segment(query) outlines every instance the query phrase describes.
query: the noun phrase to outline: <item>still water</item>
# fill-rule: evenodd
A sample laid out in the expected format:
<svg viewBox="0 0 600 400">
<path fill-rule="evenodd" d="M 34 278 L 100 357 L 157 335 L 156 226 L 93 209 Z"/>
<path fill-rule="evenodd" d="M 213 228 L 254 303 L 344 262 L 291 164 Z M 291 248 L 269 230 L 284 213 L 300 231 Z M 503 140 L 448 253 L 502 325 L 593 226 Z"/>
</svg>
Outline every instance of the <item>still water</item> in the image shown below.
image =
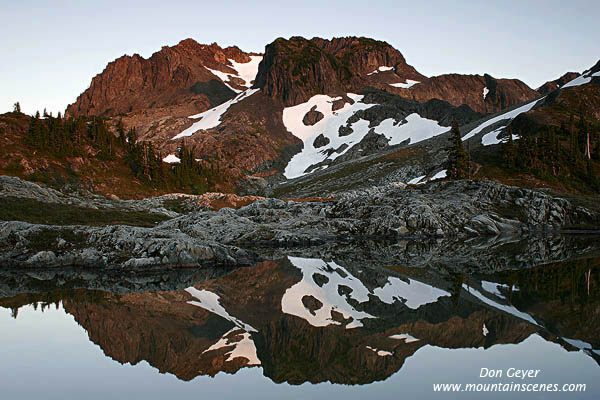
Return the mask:
<svg viewBox="0 0 600 400">
<path fill-rule="evenodd" d="M 133 290 L 94 290 L 83 288 L 46 287 L 40 282 L 16 289 L 0 301 L 0 399 L 128 398 L 160 399 L 165 398 L 357 399 L 371 396 L 381 399 L 415 398 L 599 398 L 600 390 L 600 259 L 590 258 L 485 275 L 451 273 L 443 268 L 369 267 L 313 258 L 285 257 L 196 282 L 172 284 L 176 290 Z M 504 384 L 504 388 L 532 384 L 556 385 L 560 391 L 564 384 L 585 384 L 585 390 L 572 393 L 542 392 L 436 392 L 433 385 L 446 384 Z M 482 372 L 493 371 L 501 376 L 481 377 Z"/>
</svg>

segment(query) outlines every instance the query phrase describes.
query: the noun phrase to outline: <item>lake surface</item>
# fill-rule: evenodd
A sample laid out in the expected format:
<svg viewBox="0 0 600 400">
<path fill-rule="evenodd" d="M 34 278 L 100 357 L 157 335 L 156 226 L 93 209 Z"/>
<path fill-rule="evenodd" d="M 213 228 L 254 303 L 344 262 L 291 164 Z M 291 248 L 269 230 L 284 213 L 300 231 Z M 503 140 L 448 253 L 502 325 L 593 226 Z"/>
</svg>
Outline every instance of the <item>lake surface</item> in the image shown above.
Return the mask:
<svg viewBox="0 0 600 400">
<path fill-rule="evenodd" d="M 120 285 L 102 291 L 45 279 L 43 272 L 29 272 L 29 284 L 0 299 L 0 380 L 2 399 L 127 398 L 160 399 L 165 398 L 360 399 L 370 396 L 380 399 L 418 398 L 600 398 L 600 258 L 589 258 L 485 275 L 455 273 L 443 268 L 377 267 L 312 258 L 286 257 L 190 283 L 165 276 L 177 290 L 129 290 Z M 435 392 L 434 384 L 483 384 L 509 385 L 544 385 L 585 384 L 585 392 Z M 482 371 L 499 370 L 502 376 L 480 377 Z M 515 376 L 515 370 L 532 371 L 528 377 Z"/>
</svg>

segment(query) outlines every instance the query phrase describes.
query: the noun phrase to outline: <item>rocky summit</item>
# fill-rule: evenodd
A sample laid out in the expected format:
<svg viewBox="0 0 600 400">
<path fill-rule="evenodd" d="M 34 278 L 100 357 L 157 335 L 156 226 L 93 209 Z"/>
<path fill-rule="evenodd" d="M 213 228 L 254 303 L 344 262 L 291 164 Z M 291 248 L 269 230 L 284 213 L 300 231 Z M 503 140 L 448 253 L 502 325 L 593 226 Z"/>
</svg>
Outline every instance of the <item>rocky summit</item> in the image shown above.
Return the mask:
<svg viewBox="0 0 600 400">
<path fill-rule="evenodd" d="M 108 64 L 104 71 L 93 78 L 89 88 L 67 107 L 66 115 L 70 117 L 101 116 L 107 119 L 113 127 L 121 123 L 125 130 L 136 129 L 138 140 L 151 143 L 163 158 L 176 155 L 183 144 L 192 147 L 197 160 L 210 160 L 224 181 L 217 187 L 228 192 L 255 182 L 257 178 L 280 177 L 291 158 L 301 150 L 302 134 L 283 122 L 283 110 L 306 103 L 316 96 L 325 95 L 334 101 L 333 112 L 356 102 L 347 93 L 361 94 L 372 89 L 427 107 L 436 102 L 442 102 L 460 108 L 462 112 L 482 117 L 536 98 L 542 93 L 530 88 L 519 80 L 495 78 L 487 74 L 475 75 L 447 74 L 427 78 L 407 62 L 401 52 L 386 42 L 363 37 L 345 37 L 332 39 L 292 37 L 288 39 L 279 38 L 266 46 L 263 54 L 245 52 L 236 47 L 223 48 L 215 43 L 206 46 L 189 38 L 172 47 L 166 46 L 146 59 L 136 54 L 122 57 Z M 305 126 L 315 125 L 318 131 L 329 123 L 323 112 L 316 109 L 300 118 Z M 442 126 L 449 126 L 449 119 L 432 118 Z M 402 123 L 403 119 L 396 115 L 395 124 Z M 341 153 L 350 148 L 341 149 L 339 145 L 335 150 Z"/>
</svg>

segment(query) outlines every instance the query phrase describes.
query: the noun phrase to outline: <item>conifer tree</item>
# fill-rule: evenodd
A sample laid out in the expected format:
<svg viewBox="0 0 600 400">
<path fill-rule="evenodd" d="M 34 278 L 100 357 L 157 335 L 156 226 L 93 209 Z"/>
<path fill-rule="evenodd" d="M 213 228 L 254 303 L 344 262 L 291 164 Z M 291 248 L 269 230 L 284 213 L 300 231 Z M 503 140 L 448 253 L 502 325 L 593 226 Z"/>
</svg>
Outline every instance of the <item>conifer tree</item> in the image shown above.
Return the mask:
<svg viewBox="0 0 600 400">
<path fill-rule="evenodd" d="M 506 168 L 511 169 L 515 169 L 516 157 L 516 148 L 513 140 L 512 127 L 510 124 L 507 128 L 507 137 L 503 140 L 504 146 L 504 156 Z"/>
<path fill-rule="evenodd" d="M 450 141 L 451 145 L 447 148 L 449 152 L 448 157 L 448 163 L 447 176 L 451 179 L 466 179 L 468 167 L 467 156 L 463 144 L 457 120 L 453 120 L 452 124 Z"/>
<path fill-rule="evenodd" d="M 126 144 L 125 129 L 122 119 L 119 119 L 116 126 L 117 132 L 119 136 L 119 142 L 122 144 Z"/>
<path fill-rule="evenodd" d="M 592 155 L 592 156 L 596 161 L 600 160 L 600 129 L 596 128 L 595 141 L 595 147 L 594 145 L 595 150 Z"/>
</svg>

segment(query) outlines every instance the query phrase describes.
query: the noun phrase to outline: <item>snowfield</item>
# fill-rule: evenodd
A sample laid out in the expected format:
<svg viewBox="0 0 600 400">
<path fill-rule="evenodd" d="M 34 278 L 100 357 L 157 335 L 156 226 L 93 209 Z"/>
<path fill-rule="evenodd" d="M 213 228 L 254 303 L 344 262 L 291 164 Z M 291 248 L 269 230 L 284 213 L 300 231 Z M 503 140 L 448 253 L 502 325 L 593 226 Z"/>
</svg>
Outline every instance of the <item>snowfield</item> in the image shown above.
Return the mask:
<svg viewBox="0 0 600 400">
<path fill-rule="evenodd" d="M 202 352 L 202 354 L 223 348 L 233 347 L 233 349 L 224 354 L 229 356 L 225 362 L 233 361 L 236 358 L 241 357 L 248 360 L 246 366 L 260 365 L 261 363 L 257 355 L 256 347 L 249 333 L 238 328 L 234 328 L 227 332 L 214 344 Z M 235 341 L 236 336 L 241 336 L 241 340 Z M 228 336 L 233 336 L 233 339 L 228 338 Z"/>
<path fill-rule="evenodd" d="M 407 279 L 408 282 L 395 277 L 390 277 L 385 285 L 381 288 L 376 288 L 373 292 L 381 301 L 388 304 L 392 304 L 396 301 L 401 301 L 408 307 L 415 310 L 424 305 L 436 302 L 441 297 L 450 296 L 450 293 L 415 280 Z"/>
<path fill-rule="evenodd" d="M 164 158 L 163 159 L 162 161 L 166 163 L 180 163 L 181 161 L 177 156 L 173 154 L 170 154 Z"/>
<path fill-rule="evenodd" d="M 214 75 L 215 75 L 230 89 L 237 93 L 238 93 L 242 92 L 239 90 L 234 88 L 227 83 L 229 80 L 231 76 L 236 77 L 237 75 L 229 73 L 227 73 L 217 70 L 215 70 L 205 66 L 205 68 L 209 71 Z"/>
<path fill-rule="evenodd" d="M 397 334 L 389 336 L 390 339 L 400 340 L 404 340 L 405 343 L 410 343 L 415 342 L 421 340 L 419 339 L 414 337 L 407 333 L 402 333 L 404 334 Z"/>
<path fill-rule="evenodd" d="M 466 134 L 462 139 L 464 141 L 472 137 L 481 132 L 486 128 L 498 122 L 506 120 L 506 122 L 503 126 L 488 134 L 484 135 L 485 143 L 482 137 L 482 144 L 487 145 L 501 143 L 497 136 L 510 122 L 514 118 L 521 114 L 530 111 L 534 107 L 546 97 L 541 98 L 533 101 L 508 112 L 499 115 L 486 121 Z"/>
<path fill-rule="evenodd" d="M 588 72 L 588 73 L 585 72 L 580 76 L 563 85 L 561 88 L 566 88 L 570 87 L 579 86 L 591 82 L 592 78 L 595 77 L 600 77 L 600 71 L 597 72 L 592 74 Z"/>
<path fill-rule="evenodd" d="M 390 86 L 402 88 L 409 88 L 419 83 L 420 83 L 420 81 L 410 80 L 412 79 L 407 79 L 406 78 L 405 83 L 395 83 L 389 84 Z"/>
<path fill-rule="evenodd" d="M 376 74 L 380 72 L 382 72 L 389 71 L 394 69 L 394 67 L 384 66 L 379 66 L 378 69 L 372 72 L 367 74 L 367 75 L 371 75 Z"/>
<path fill-rule="evenodd" d="M 507 120 L 504 125 L 482 136 L 482 145 L 487 146 L 502 143 L 498 136 L 508 125 L 512 119 L 516 118 L 519 114 L 527 112 L 534 108 L 534 107 L 546 97 L 542 97 L 541 99 L 535 100 L 513 110 L 502 114 L 486 121 L 465 135 L 462 139 L 466 140 L 474 136 L 479 133 L 484 129 L 500 121 Z M 593 73 L 585 72 L 580 76 L 563 85 L 561 89 L 583 85 L 591 82 L 593 77 L 600 77 L 600 71 Z M 484 100 L 489 91 L 486 86 L 483 91 Z M 512 134 L 513 140 L 518 140 L 520 136 Z"/>
<path fill-rule="evenodd" d="M 263 58 L 262 56 L 250 56 L 251 61 L 247 63 L 238 63 L 233 60 L 229 60 L 231 63 L 234 69 L 238 72 L 237 77 L 238 77 L 245 81 L 245 84 L 242 86 L 251 87 L 256 76 L 258 71 L 259 64 Z"/>
<path fill-rule="evenodd" d="M 351 304 L 371 302 L 377 297 L 382 303 L 393 304 L 397 301 L 414 310 L 426 304 L 437 302 L 440 297 L 451 296 L 448 292 L 412 279 L 390 277 L 383 287 L 378 287 L 371 291 L 362 282 L 343 267 L 332 261 L 328 262 L 318 259 L 300 258 L 288 256 L 291 264 L 301 270 L 302 280 L 286 290 L 281 300 L 281 306 L 284 313 L 299 317 L 316 327 L 345 324 L 345 328 L 349 329 L 363 326 L 361 320 L 376 317 L 363 311 L 358 310 Z M 316 309 L 310 309 L 302 302 L 306 295 L 320 301 L 320 307 Z M 419 340 L 407 334 L 394 336 L 393 339 L 402 339 L 407 342 Z M 344 319 L 350 319 L 350 322 L 339 322 L 333 318 L 333 311 L 342 314 Z M 340 293 L 339 287 L 347 288 L 346 293 Z M 315 279 L 316 275 L 321 277 L 319 284 Z"/>
<path fill-rule="evenodd" d="M 241 85 L 250 88 L 258 72 L 258 66 L 263 57 L 261 56 L 250 56 L 251 61 L 244 63 L 239 63 L 232 59 L 228 60 L 232 67 L 236 72 L 235 74 L 223 72 L 206 67 L 205 68 L 222 80 L 224 84 L 234 91 L 240 93 L 241 91 L 232 87 L 227 83 L 231 77 L 242 79 L 245 83 Z"/>
<path fill-rule="evenodd" d="M 379 126 L 375 128 L 375 132 L 382 134 L 390 140 L 389 145 L 394 145 L 399 144 L 407 140 L 412 144 L 428 139 L 441 134 L 449 130 L 449 127 L 440 126 L 437 121 L 424 118 L 415 112 L 406 117 L 404 121 L 397 123 L 392 119 L 387 119 L 381 122 Z"/>
<path fill-rule="evenodd" d="M 221 118 L 232 105 L 250 96 L 258 91 L 260 89 L 249 89 L 239 94 L 234 98 L 213 108 L 198 114 L 190 116 L 191 119 L 200 119 L 200 121 L 196 122 L 191 126 L 173 137 L 171 140 L 175 140 L 183 137 L 190 136 L 200 130 L 208 130 L 217 127 L 222 122 Z"/>
<path fill-rule="evenodd" d="M 423 180 L 426 176 L 427 175 L 423 175 L 412 179 L 407 182 L 407 184 L 420 185 L 421 185 L 433 180 L 445 178 L 447 175 L 447 170 L 445 169 L 438 172 L 431 177 L 427 179 Z"/>
<path fill-rule="evenodd" d="M 302 151 L 294 156 L 285 168 L 284 176 L 289 179 L 295 178 L 306 174 L 307 168 L 326 160 L 334 160 L 345 153 L 364 138 L 371 129 L 389 139 L 389 144 L 394 145 L 407 141 L 411 144 L 431 138 L 447 131 L 449 128 L 441 126 L 436 121 L 423 118 L 415 113 L 409 115 L 403 121 L 397 122 L 390 118 L 382 121 L 380 125 L 370 128 L 368 121 L 361 119 L 351 125 L 353 132 L 346 136 L 339 136 L 339 128 L 346 125 L 348 119 L 358 111 L 372 107 L 376 104 L 362 103 L 363 96 L 349 93 L 346 95 L 353 100 L 354 104 L 346 103 L 343 108 L 336 111 L 332 111 L 332 103 L 342 97 L 333 98 L 326 95 L 315 95 L 307 102 L 283 109 L 283 123 L 287 130 L 303 141 L 304 145 Z M 308 126 L 303 123 L 303 118 L 313 107 L 325 117 L 312 126 Z M 322 147 L 315 147 L 314 142 L 319 135 L 323 135 L 329 142 Z"/>
<path fill-rule="evenodd" d="M 465 284 L 462 284 L 462 288 L 467 292 L 475 297 L 484 303 L 492 307 L 527 321 L 535 325 L 538 325 L 537 321 L 530 316 L 530 315 L 520 311 L 511 305 L 500 304 L 500 303 L 490 299 L 477 290 Z"/>
<path fill-rule="evenodd" d="M 232 317 L 220 303 L 220 297 L 216 294 L 207 290 L 199 290 L 193 287 L 190 287 L 184 290 L 186 291 L 198 301 L 188 301 L 187 303 L 204 309 L 221 317 L 233 323 L 233 324 L 247 332 L 257 332 L 256 329 L 233 316 Z"/>
<path fill-rule="evenodd" d="M 370 346 L 364 346 L 368 349 L 374 352 L 379 356 L 389 356 L 393 355 L 391 352 L 383 350 L 379 350 Z"/>
<path fill-rule="evenodd" d="M 482 137 L 482 144 L 485 146 L 493 145 L 498 144 L 502 142 L 502 140 L 498 138 L 498 136 L 505 128 L 505 126 L 504 126 L 486 134 Z M 519 139 L 520 137 L 518 135 L 512 134 L 512 137 L 513 141 Z"/>
<path fill-rule="evenodd" d="M 318 95 L 314 96 L 306 102 L 295 106 L 284 108 L 283 113 L 283 123 L 287 130 L 304 142 L 303 150 L 292 158 L 285 169 L 284 176 L 289 179 L 304 175 L 306 168 L 323 161 L 328 158 L 334 159 L 345 153 L 351 147 L 362 140 L 368 132 L 368 121 L 360 120 L 352 125 L 353 133 L 347 136 L 340 137 L 338 132 L 339 126 L 345 126 L 348 119 L 357 111 L 371 107 L 371 104 L 362 103 L 363 96 L 349 93 L 348 97 L 355 101 L 353 105 L 346 103 L 343 108 L 332 112 L 332 102 L 342 97 L 333 98 L 326 95 Z M 311 126 L 304 125 L 303 120 L 306 113 L 314 107 L 325 116 L 322 120 Z M 321 133 L 330 141 L 328 145 L 318 148 L 314 148 L 314 139 Z M 349 145 L 346 149 L 328 156 L 325 151 L 331 149 L 335 150 L 344 144 Z"/>
<path fill-rule="evenodd" d="M 340 325 L 341 323 L 333 319 L 332 310 L 341 313 L 345 319 L 352 318 L 351 322 L 346 325 L 346 330 L 362 326 L 361 320 L 365 318 L 376 318 L 369 314 L 355 309 L 348 301 L 346 296 L 339 293 L 338 286 L 342 285 L 350 288 L 351 292 L 348 296 L 360 303 L 368 301 L 369 291 L 360 280 L 351 275 L 347 270 L 333 262 L 328 262 L 318 259 L 288 257 L 291 263 L 301 271 L 303 276 L 301 281 L 286 290 L 281 300 L 282 312 L 300 317 L 315 327 L 321 327 L 331 325 Z M 322 305 L 319 309 L 312 312 L 305 306 L 302 300 L 303 296 L 311 296 L 320 301 Z M 320 287 L 314 280 L 315 273 L 329 278 L 327 282 Z"/>
</svg>

